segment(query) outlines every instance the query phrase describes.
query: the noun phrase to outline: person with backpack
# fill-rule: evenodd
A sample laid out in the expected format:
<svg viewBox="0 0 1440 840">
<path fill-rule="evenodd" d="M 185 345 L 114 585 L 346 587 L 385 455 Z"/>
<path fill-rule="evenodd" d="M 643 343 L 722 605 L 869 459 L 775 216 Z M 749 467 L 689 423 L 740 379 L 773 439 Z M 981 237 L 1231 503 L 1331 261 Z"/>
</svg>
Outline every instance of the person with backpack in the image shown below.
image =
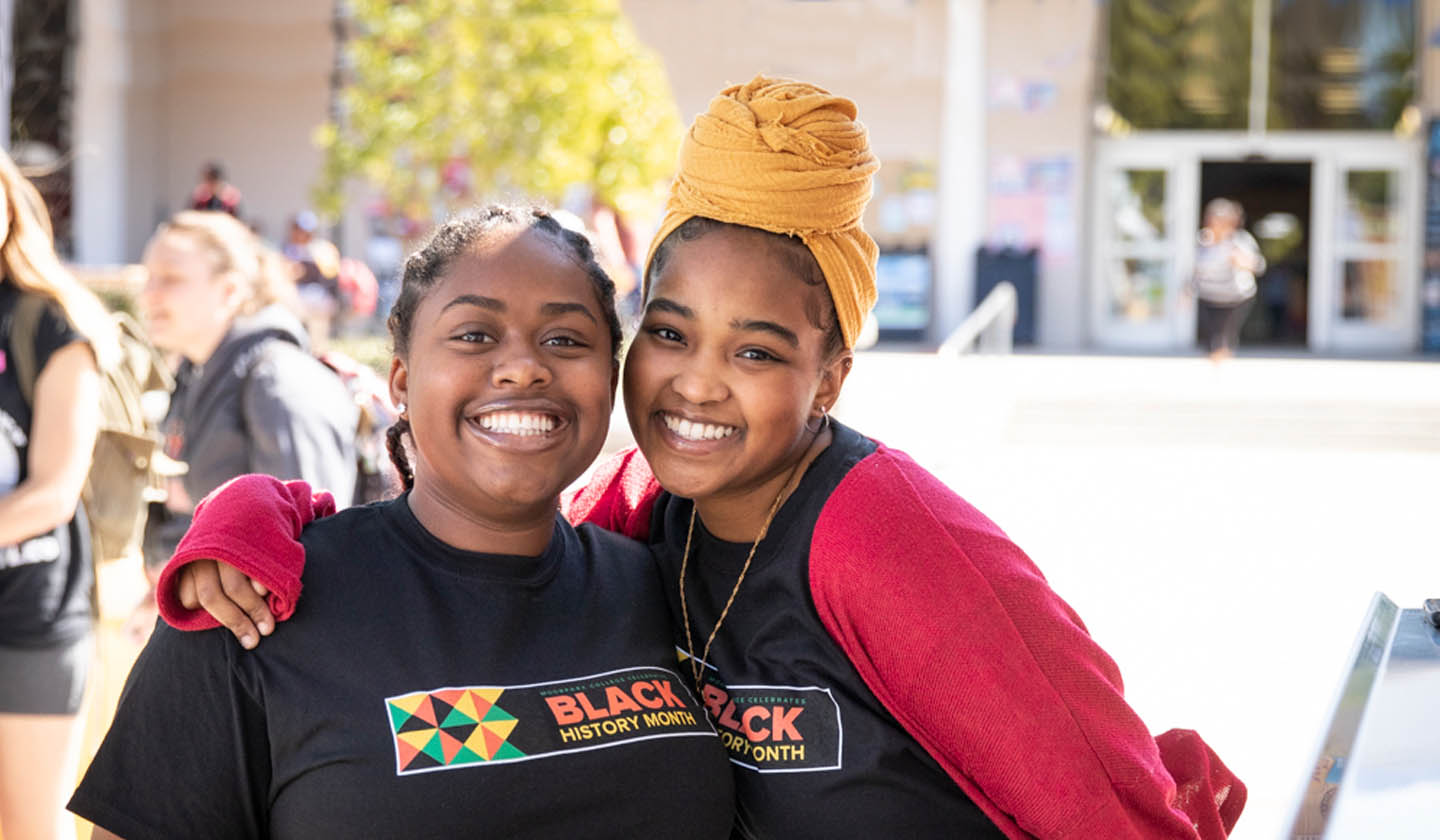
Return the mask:
<svg viewBox="0 0 1440 840">
<path fill-rule="evenodd" d="M 187 465 L 183 475 L 170 479 L 164 504 L 153 506 L 145 537 L 146 572 L 158 573 L 188 527 L 194 503 L 230 478 L 247 473 L 263 473 L 283 478 L 303 478 L 333 489 L 343 505 L 354 498 L 358 407 L 337 375 L 311 355 L 304 327 L 284 302 L 294 296 L 293 282 L 245 226 L 227 214 L 184 210 L 160 226 L 145 249 L 144 260 L 149 276 L 139 304 L 154 345 L 181 357 L 169 410 L 161 426 L 165 454 Z"/>
<path fill-rule="evenodd" d="M 6 154 L 0 151 L 0 228 L 4 241 L 0 248 L 0 832 L 8 839 L 74 837 L 74 823 L 63 807 L 78 770 L 83 719 L 79 713 L 93 656 L 93 574 L 89 534 L 81 498 L 100 421 L 101 371 L 119 355 L 115 326 L 100 301 L 65 270 L 54 250 L 49 217 L 40 195 Z M 16 360 L 23 357 L 34 361 L 34 388 L 26 388 Z M 18 326 L 34 320 L 23 348 L 16 346 Z"/>
</svg>

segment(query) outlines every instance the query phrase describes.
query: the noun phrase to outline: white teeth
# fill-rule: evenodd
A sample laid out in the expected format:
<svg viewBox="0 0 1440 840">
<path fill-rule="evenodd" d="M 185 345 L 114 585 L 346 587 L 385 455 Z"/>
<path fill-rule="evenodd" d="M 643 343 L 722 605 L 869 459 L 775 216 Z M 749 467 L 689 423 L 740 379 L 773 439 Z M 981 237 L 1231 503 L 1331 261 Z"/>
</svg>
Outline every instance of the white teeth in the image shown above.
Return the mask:
<svg viewBox="0 0 1440 840">
<path fill-rule="evenodd" d="M 496 412 L 481 416 L 479 422 L 482 428 L 499 433 L 526 436 L 543 434 L 553 431 L 557 424 L 556 418 L 549 415 L 524 412 Z"/>
<path fill-rule="evenodd" d="M 667 428 L 680 437 L 694 441 L 722 439 L 731 436 L 738 431 L 737 427 L 722 425 L 694 422 L 667 414 L 663 414 L 662 419 Z"/>
</svg>

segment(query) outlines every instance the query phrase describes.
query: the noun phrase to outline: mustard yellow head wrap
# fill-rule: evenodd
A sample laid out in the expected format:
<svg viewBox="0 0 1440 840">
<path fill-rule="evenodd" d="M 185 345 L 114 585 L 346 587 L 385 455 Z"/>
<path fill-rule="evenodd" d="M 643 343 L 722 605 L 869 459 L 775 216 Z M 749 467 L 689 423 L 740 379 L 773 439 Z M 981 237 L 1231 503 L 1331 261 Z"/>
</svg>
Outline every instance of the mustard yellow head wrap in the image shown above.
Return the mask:
<svg viewBox="0 0 1440 840">
<path fill-rule="evenodd" d="M 748 83 L 725 89 L 710 102 L 707 112 L 696 117 L 681 145 L 678 174 L 671 187 L 665 214 L 646 259 L 647 272 L 659 244 L 688 218 L 699 216 L 800 238 L 813 254 L 826 278 L 846 347 L 852 347 L 876 298 L 875 273 L 878 249 L 861 225 L 861 217 L 872 192 L 872 177 L 879 167 L 854 103 L 808 83 L 758 76 Z"/>
</svg>

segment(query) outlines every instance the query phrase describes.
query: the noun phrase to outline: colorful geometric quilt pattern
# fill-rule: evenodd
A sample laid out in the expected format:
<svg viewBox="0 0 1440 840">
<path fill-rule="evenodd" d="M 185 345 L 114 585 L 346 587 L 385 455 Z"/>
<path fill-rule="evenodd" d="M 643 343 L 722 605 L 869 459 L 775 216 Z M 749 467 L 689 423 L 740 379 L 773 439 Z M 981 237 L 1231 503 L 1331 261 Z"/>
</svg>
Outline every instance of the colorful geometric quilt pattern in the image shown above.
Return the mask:
<svg viewBox="0 0 1440 840">
<path fill-rule="evenodd" d="M 398 775 L 491 761 L 523 758 L 526 754 L 507 741 L 519 721 L 496 704 L 505 690 L 500 688 L 458 688 L 408 694 L 387 699 L 396 748 Z"/>
</svg>

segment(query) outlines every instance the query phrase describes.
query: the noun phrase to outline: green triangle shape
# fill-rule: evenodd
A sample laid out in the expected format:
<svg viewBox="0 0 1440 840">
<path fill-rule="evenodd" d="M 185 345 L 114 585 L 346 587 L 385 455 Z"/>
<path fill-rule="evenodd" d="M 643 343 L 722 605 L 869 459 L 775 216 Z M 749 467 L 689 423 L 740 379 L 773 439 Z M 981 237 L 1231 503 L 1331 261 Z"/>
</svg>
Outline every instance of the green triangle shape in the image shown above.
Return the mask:
<svg viewBox="0 0 1440 840">
<path fill-rule="evenodd" d="M 483 757 L 466 747 L 462 747 L 450 763 L 451 765 L 472 763 L 484 761 Z"/>
<path fill-rule="evenodd" d="M 396 705 L 392 703 L 388 705 L 390 710 L 392 721 L 392 728 L 397 734 L 401 728 L 410 718 L 411 714 L 405 711 Z"/>
<path fill-rule="evenodd" d="M 491 709 L 486 713 L 482 719 L 484 721 L 504 721 L 515 720 L 514 716 L 511 715 L 499 707 L 492 705 Z"/>
<path fill-rule="evenodd" d="M 526 754 L 519 750 L 507 741 L 498 748 L 491 760 L 495 760 L 519 758 L 523 758 Z"/>
<path fill-rule="evenodd" d="M 437 730 L 435 734 L 427 743 L 422 752 L 432 757 L 442 764 L 445 764 L 444 750 Z"/>
<path fill-rule="evenodd" d="M 457 709 L 452 709 L 440 725 L 442 728 L 466 724 L 472 724 L 477 723 L 473 717 L 462 712 Z"/>
</svg>

